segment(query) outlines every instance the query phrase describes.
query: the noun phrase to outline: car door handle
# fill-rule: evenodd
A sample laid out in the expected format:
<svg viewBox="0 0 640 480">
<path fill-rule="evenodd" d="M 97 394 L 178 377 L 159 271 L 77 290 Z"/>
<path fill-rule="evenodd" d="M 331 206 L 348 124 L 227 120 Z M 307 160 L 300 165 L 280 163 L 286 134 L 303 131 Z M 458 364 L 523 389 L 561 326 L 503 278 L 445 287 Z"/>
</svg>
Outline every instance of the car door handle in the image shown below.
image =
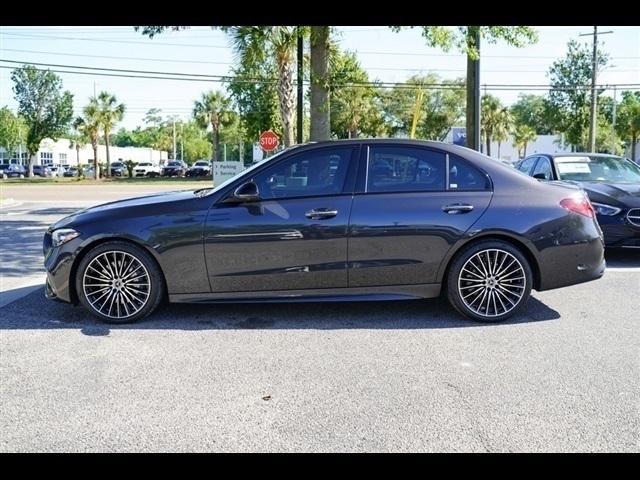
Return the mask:
<svg viewBox="0 0 640 480">
<path fill-rule="evenodd" d="M 338 213 L 337 209 L 323 208 L 314 209 L 309 211 L 305 213 L 305 216 L 310 219 L 326 219 L 335 217 Z"/>
<path fill-rule="evenodd" d="M 467 213 L 473 210 L 474 206 L 469 204 L 455 203 L 456 204 L 451 204 L 443 206 L 442 209 L 445 213 L 452 214 Z"/>
</svg>

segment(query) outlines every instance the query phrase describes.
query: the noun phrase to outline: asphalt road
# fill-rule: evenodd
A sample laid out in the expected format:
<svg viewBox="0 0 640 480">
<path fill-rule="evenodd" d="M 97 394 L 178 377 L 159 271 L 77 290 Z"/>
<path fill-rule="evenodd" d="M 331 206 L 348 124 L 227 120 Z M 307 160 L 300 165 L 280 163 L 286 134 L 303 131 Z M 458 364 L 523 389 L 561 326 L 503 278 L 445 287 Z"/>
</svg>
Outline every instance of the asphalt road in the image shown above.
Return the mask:
<svg viewBox="0 0 640 480">
<path fill-rule="evenodd" d="M 140 324 L 116 327 L 98 323 L 82 309 L 45 300 L 37 276 L 42 274 L 41 232 L 54 220 L 97 199 L 80 202 L 24 203 L 0 209 L 2 295 L 14 297 L 0 308 L 0 451 L 564 451 L 640 451 L 640 337 L 636 299 L 640 298 L 640 255 L 634 252 L 608 255 L 609 270 L 601 280 L 549 292 L 535 293 L 523 313 L 505 324 L 483 325 L 461 320 L 444 301 L 277 305 L 167 305 Z M 30 280 L 38 287 L 23 286 Z"/>
</svg>

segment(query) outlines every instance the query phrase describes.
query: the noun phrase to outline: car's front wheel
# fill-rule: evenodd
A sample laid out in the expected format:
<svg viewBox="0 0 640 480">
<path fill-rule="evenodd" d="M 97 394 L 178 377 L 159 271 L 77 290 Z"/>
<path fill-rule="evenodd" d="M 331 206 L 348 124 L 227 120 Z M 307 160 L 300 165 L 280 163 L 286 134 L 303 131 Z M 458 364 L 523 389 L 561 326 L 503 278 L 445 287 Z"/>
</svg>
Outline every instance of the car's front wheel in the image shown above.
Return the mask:
<svg viewBox="0 0 640 480">
<path fill-rule="evenodd" d="M 129 323 L 145 317 L 154 311 L 162 301 L 164 290 L 164 279 L 151 255 L 138 246 L 123 241 L 111 241 L 93 248 L 81 261 L 77 269 L 76 282 L 76 291 L 81 304 L 99 319 L 109 323 Z"/>
<path fill-rule="evenodd" d="M 458 254 L 451 265 L 447 280 L 447 295 L 450 302 L 460 313 L 474 320 L 484 322 L 498 322 L 506 319 L 517 313 L 526 303 L 530 295 L 533 281 L 532 271 L 527 259 L 518 248 L 507 242 L 496 240 L 489 240 L 475 243 Z"/>
</svg>

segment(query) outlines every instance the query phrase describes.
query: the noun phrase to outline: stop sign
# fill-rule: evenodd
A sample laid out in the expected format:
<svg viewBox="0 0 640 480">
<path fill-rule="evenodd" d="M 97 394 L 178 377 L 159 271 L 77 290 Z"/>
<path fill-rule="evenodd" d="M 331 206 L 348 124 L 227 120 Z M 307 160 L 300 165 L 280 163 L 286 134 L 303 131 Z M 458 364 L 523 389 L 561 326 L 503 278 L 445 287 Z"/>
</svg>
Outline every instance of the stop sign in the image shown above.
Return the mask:
<svg viewBox="0 0 640 480">
<path fill-rule="evenodd" d="M 274 150 L 278 147 L 279 143 L 279 138 L 273 131 L 269 130 L 264 132 L 260 136 L 259 142 L 261 147 L 265 152 L 269 152 Z"/>
</svg>

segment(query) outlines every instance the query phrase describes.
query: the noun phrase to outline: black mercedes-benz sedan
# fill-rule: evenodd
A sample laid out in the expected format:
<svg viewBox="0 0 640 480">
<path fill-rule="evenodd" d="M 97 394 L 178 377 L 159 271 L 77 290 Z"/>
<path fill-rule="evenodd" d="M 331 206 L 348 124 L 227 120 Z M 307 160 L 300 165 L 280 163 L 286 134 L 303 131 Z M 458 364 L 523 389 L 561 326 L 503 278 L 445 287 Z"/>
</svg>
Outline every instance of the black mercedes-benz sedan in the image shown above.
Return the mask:
<svg viewBox="0 0 640 480">
<path fill-rule="evenodd" d="M 629 159 L 607 154 L 573 153 L 571 154 L 536 154 L 525 158 L 516 166 L 520 171 L 542 181 L 560 181 L 577 185 L 585 190 L 596 212 L 598 221 L 603 231 L 605 243 L 608 248 L 620 247 L 640 249 L 640 167 Z"/>
<path fill-rule="evenodd" d="M 587 196 L 577 187 L 542 183 L 470 149 L 445 143 L 392 139 L 361 139 L 307 144 L 286 149 L 213 188 L 160 194 L 113 202 L 80 211 L 53 224 L 44 236 L 47 297 L 80 304 L 105 322 L 122 323 L 141 319 L 156 309 L 165 297 L 172 302 L 277 302 L 417 299 L 445 295 L 461 314 L 479 321 L 501 321 L 521 310 L 532 290 L 547 290 L 597 279 L 603 275 L 605 266 L 602 234 Z"/>
</svg>

